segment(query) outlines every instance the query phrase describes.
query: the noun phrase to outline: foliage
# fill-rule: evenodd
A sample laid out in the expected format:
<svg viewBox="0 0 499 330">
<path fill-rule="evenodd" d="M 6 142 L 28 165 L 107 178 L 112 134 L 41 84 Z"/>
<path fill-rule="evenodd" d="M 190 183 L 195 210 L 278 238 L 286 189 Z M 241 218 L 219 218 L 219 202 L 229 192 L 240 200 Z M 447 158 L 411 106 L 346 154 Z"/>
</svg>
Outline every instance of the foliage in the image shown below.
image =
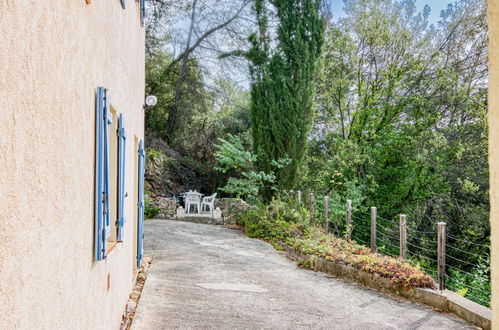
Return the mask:
<svg viewBox="0 0 499 330">
<path fill-rule="evenodd" d="M 431 277 L 409 263 L 390 257 L 371 253 L 369 248 L 331 235 L 326 235 L 316 231 L 310 231 L 306 236 L 290 240 L 292 245 L 307 254 L 312 254 L 322 258 L 342 264 L 351 266 L 360 270 L 388 279 L 395 285 L 406 287 L 412 287 L 435 288 L 435 282 Z"/>
<path fill-rule="evenodd" d="M 254 162 L 258 159 L 255 155 L 245 149 L 240 137 L 229 134 L 227 139 L 219 138 L 219 144 L 216 145 L 217 151 L 215 155 L 219 166 L 214 168 L 218 171 L 222 173 L 232 172 L 233 176 L 230 176 L 225 186 L 219 189 L 222 191 L 235 196 L 239 198 L 243 196 L 252 199 L 256 197 L 262 189 L 269 187 L 275 189 L 275 182 L 276 178 L 273 171 L 266 173 L 262 171 L 257 171 L 254 166 Z M 287 160 L 273 161 L 273 168 L 277 169 L 281 168 L 287 164 Z"/>
<path fill-rule="evenodd" d="M 218 138 L 225 138 L 229 135 L 239 135 L 243 144 L 247 149 L 251 149 L 251 144 L 250 123 L 248 115 L 249 107 L 249 92 L 244 90 L 228 81 L 221 80 L 216 83 L 216 88 L 217 92 L 211 94 L 212 100 L 211 107 L 204 112 L 195 115 L 189 128 L 189 148 L 195 159 L 213 164 L 215 160 L 214 155 L 216 150 L 215 145 L 218 141 Z"/>
<path fill-rule="evenodd" d="M 215 172 L 214 168 L 216 161 L 214 154 L 216 150 L 214 146 L 220 137 L 224 138 L 229 134 L 236 134 L 240 136 L 247 148 L 251 148 L 250 122 L 248 117 L 249 101 L 249 92 L 244 90 L 228 81 L 222 80 L 217 81 L 215 90 L 208 90 L 202 83 L 203 78 L 194 58 L 190 60 L 186 77 L 186 83 L 182 92 L 183 96 L 176 110 L 179 117 L 176 123 L 178 130 L 173 134 L 168 128 L 167 122 L 175 101 L 176 81 L 177 77 L 175 72 L 164 73 L 171 64 L 171 56 L 159 51 L 146 59 L 146 93 L 158 96 L 158 104 L 150 109 L 146 109 L 145 127 L 147 148 L 154 144 L 155 148 L 179 160 L 176 164 L 171 164 L 174 171 L 179 170 L 183 172 L 203 176 L 189 179 L 182 176 L 171 176 L 171 182 L 167 186 L 175 187 L 196 188 L 208 193 L 225 184 L 228 179 L 229 173 L 225 175 Z M 175 191 L 163 191 L 160 193 L 181 193 L 176 188 Z M 160 182 L 156 182 L 155 186 L 165 186 Z M 196 182 L 203 182 L 203 184 L 192 186 Z M 158 177 L 152 173 L 151 177 Z M 169 145 L 168 140 L 174 143 Z M 187 165 L 191 168 L 183 168 Z"/>
<path fill-rule="evenodd" d="M 285 199 L 277 198 L 267 205 L 263 204 L 237 215 L 239 223 L 244 226 L 248 236 L 263 239 L 269 242 L 275 247 L 279 247 L 279 242 L 284 242 L 307 254 L 311 254 L 365 271 L 390 280 L 393 284 L 408 287 L 423 287 L 432 288 L 436 286 L 433 279 L 422 271 L 408 263 L 389 257 L 371 253 L 369 248 L 359 245 L 354 242 L 339 238 L 329 234 L 325 234 L 316 227 L 312 226 L 308 223 L 308 213 L 302 209 L 292 207 Z"/>
<path fill-rule="evenodd" d="M 149 147 L 150 148 L 146 148 L 147 157 L 150 158 L 155 161 L 165 156 L 163 152 L 159 150 Z"/>
<path fill-rule="evenodd" d="M 263 239 L 270 242 L 274 247 L 278 248 L 278 242 L 283 241 L 290 237 L 302 235 L 307 225 L 303 220 L 307 218 L 307 213 L 303 210 L 299 210 L 289 207 L 289 204 L 280 199 L 275 199 L 269 204 L 260 204 L 256 207 L 249 209 L 248 211 L 237 214 L 238 223 L 244 226 L 246 234 L 250 237 Z"/>
<path fill-rule="evenodd" d="M 481 259 L 476 268 L 475 268 L 468 274 L 451 269 L 448 269 L 450 276 L 448 280 L 448 286 L 455 291 L 465 297 L 480 304 L 490 307 L 491 295 L 490 266 L 490 259 Z"/>
<path fill-rule="evenodd" d="M 184 97 L 175 105 L 176 84 L 178 77 L 175 71 L 180 69 L 178 64 L 172 64 L 172 59 L 169 54 L 157 51 L 154 56 L 146 58 L 146 93 L 150 95 L 156 95 L 158 99 L 158 103 L 152 108 L 146 110 L 146 129 L 148 133 L 166 140 L 173 140 L 175 136 L 181 135 L 185 136 L 189 130 L 189 124 L 196 114 L 204 112 L 208 106 L 209 98 L 209 94 L 203 87 L 201 74 L 198 62 L 192 58 L 185 70 L 185 80 L 188 84 L 182 85 L 182 94 Z M 167 125 L 168 121 L 171 116 L 174 106 L 177 106 L 176 114 L 179 118 L 177 124 L 175 132 L 172 132 Z M 165 70 L 172 65 L 174 66 L 165 75 Z"/>
<path fill-rule="evenodd" d="M 275 170 L 278 185 L 288 189 L 292 188 L 297 178 L 297 173 L 305 153 L 309 132 L 313 122 L 314 113 L 313 104 L 315 92 L 315 77 L 319 68 L 319 60 L 323 38 L 323 21 L 319 15 L 319 0 L 255 0 L 254 7 L 259 31 L 249 37 L 253 48 L 244 55 L 250 60 L 251 86 L 251 118 L 254 148 L 257 158 L 258 168 L 262 171 L 268 173 L 274 170 L 273 162 L 287 157 L 292 161 L 286 166 Z M 276 31 L 271 31 L 269 25 L 270 6 L 275 14 Z M 265 197 L 268 201 L 274 192 L 269 187 L 265 192 Z"/>
<path fill-rule="evenodd" d="M 304 184 L 316 190 L 333 187 L 322 178 L 328 173 L 341 172 L 344 182 L 353 181 L 362 188 L 366 203 L 383 207 L 385 218 L 401 213 L 408 213 L 418 207 L 435 221 L 453 221 L 457 223 L 486 222 L 481 211 L 488 204 L 487 189 L 486 136 L 486 95 L 483 63 L 486 59 L 486 52 L 475 53 L 471 44 L 476 43 L 486 48 L 486 27 L 483 23 L 484 7 L 481 1 L 460 2 L 450 6 L 438 30 L 428 24 L 428 11 L 417 13 L 413 2 L 385 0 L 350 0 L 345 2 L 347 16 L 329 25 L 324 50 L 324 69 L 319 79 L 318 108 L 317 120 L 309 152 L 308 174 Z M 468 31 L 477 37 L 475 41 L 453 34 L 453 27 L 463 32 Z M 472 219 L 465 210 L 473 212 Z M 468 62 L 468 58 L 474 58 L 476 62 Z M 457 52 L 459 58 L 452 61 Z"/>
<path fill-rule="evenodd" d="M 322 59 L 324 66 L 319 79 L 317 117 L 312 134 L 301 189 L 329 193 L 332 199 L 339 195 L 338 209 L 332 212 L 339 215 L 344 209 L 344 200 L 353 198 L 354 213 L 377 205 L 379 217 L 396 220 L 399 213 L 408 214 L 408 222 L 413 229 L 425 232 L 435 231 L 437 221 L 447 222 L 448 234 L 476 243 L 488 245 L 490 232 L 488 217 L 489 211 L 487 149 L 487 25 L 485 0 L 458 1 L 446 7 L 437 26 L 428 23 L 429 7 L 418 13 L 413 1 L 381 0 L 346 0 L 344 17 L 328 24 Z M 472 246 L 456 243 L 461 249 L 482 255 L 487 251 Z M 459 255 L 462 260 L 477 263 L 474 257 Z M 360 237 L 368 237 L 368 233 L 364 231 Z"/>
<path fill-rule="evenodd" d="M 230 170 L 235 170 L 233 171 L 239 172 L 250 169 L 254 161 L 256 161 L 256 157 L 251 152 L 246 150 L 242 143 L 241 138 L 237 136 L 229 135 L 227 140 L 219 137 L 219 145 L 217 145 L 217 152 L 215 156 L 220 167 L 215 168 L 223 173 L 225 173 Z"/>
<path fill-rule="evenodd" d="M 239 70 L 227 68 L 227 64 L 233 67 L 237 67 L 235 61 L 227 59 L 223 60 L 217 59 L 218 55 L 231 47 L 238 47 L 246 34 L 248 23 L 242 19 L 251 0 L 221 0 L 217 1 L 207 0 L 153 0 L 147 5 L 150 12 L 147 22 L 146 41 L 146 53 L 148 62 L 162 56 L 165 50 L 169 51 L 169 63 L 163 66 L 158 73 L 170 86 L 170 98 L 168 104 L 168 116 L 162 123 L 164 130 L 162 138 L 175 148 L 182 147 L 186 128 L 197 109 L 191 108 L 200 104 L 203 110 L 209 109 L 211 105 L 205 103 L 211 98 L 210 94 L 217 89 L 213 83 L 221 79 L 231 78 L 228 72 Z M 219 66 L 224 69 L 213 69 Z"/>
</svg>

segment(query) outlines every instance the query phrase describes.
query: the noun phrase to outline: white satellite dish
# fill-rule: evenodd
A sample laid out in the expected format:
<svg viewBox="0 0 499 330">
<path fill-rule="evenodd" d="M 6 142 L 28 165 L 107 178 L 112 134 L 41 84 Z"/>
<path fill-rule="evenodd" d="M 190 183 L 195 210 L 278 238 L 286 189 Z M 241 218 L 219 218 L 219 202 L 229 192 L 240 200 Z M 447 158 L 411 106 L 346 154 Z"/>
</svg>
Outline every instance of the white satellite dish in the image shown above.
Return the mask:
<svg viewBox="0 0 499 330">
<path fill-rule="evenodd" d="M 153 95 L 149 95 L 148 97 L 147 95 L 145 102 L 146 106 L 150 107 L 154 107 L 157 103 L 157 97 Z"/>
</svg>

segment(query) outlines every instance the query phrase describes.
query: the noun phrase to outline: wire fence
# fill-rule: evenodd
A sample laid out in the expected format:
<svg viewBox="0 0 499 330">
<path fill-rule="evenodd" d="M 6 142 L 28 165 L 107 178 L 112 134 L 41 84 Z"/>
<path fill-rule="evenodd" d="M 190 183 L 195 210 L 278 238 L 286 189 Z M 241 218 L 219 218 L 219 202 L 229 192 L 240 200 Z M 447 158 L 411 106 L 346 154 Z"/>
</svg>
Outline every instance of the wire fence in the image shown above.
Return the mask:
<svg viewBox="0 0 499 330">
<path fill-rule="evenodd" d="M 439 283 L 439 287 L 449 289 L 473 301 L 488 307 L 490 306 L 491 289 L 490 284 L 490 245 L 472 242 L 469 238 L 454 234 L 451 227 L 447 228 L 446 224 L 433 222 L 430 217 L 426 216 L 419 218 L 409 215 L 400 217 L 399 221 L 379 216 L 376 209 L 369 214 L 361 209 L 352 209 L 351 201 L 347 201 L 345 209 L 338 212 L 345 218 L 325 219 L 325 214 L 329 215 L 331 210 L 327 209 L 329 204 L 323 202 L 328 192 L 302 192 L 294 191 L 287 194 L 290 201 L 309 210 L 311 222 L 318 224 L 323 221 L 327 229 L 339 236 L 344 236 L 366 246 L 370 247 L 377 253 L 404 259 L 434 278 Z"/>
</svg>

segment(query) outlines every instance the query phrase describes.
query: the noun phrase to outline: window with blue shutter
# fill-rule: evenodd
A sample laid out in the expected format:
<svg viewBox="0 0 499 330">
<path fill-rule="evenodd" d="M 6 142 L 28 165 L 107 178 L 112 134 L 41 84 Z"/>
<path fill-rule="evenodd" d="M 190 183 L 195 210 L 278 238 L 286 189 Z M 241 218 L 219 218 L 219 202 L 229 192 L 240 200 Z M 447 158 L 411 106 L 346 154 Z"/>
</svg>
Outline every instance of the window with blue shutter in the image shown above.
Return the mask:
<svg viewBox="0 0 499 330">
<path fill-rule="evenodd" d="M 125 189 L 125 175 L 126 153 L 126 135 L 124 127 L 123 118 L 123 114 L 120 114 L 118 122 L 118 133 L 117 131 L 118 138 L 118 208 L 116 224 L 118 234 L 117 235 L 117 242 L 123 242 L 125 218 L 124 215 Z"/>
<path fill-rule="evenodd" d="M 138 204 L 137 243 L 137 265 L 140 269 L 143 256 L 143 243 L 144 211 L 144 181 L 145 159 L 145 154 L 142 139 L 139 144 L 138 156 L 139 158 L 138 165 Z"/>
<path fill-rule="evenodd" d="M 96 95 L 96 143 L 95 186 L 95 260 L 102 260 L 106 258 L 107 254 L 107 242 L 110 231 L 109 206 L 109 126 L 111 122 L 110 111 L 109 92 L 102 87 L 98 87 Z"/>
</svg>

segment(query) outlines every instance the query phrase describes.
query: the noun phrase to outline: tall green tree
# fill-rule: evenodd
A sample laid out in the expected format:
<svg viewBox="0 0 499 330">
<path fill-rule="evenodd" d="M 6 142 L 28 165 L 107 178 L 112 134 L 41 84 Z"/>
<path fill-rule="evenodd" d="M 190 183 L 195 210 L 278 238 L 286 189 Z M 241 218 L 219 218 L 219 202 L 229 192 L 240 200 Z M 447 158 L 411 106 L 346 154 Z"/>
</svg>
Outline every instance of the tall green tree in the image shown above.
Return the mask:
<svg viewBox="0 0 499 330">
<path fill-rule="evenodd" d="M 308 173 L 303 187 L 330 194 L 333 214 L 341 231 L 345 224 L 340 220 L 346 199 L 353 199 L 355 221 L 352 235 L 355 239 L 369 241 L 370 231 L 359 219 L 368 216 L 368 206 L 378 206 L 379 242 L 386 253 L 398 253 L 397 247 L 390 246 L 389 236 L 396 237 L 398 229 L 395 219 L 399 213 L 407 214 L 409 231 L 408 239 L 410 259 L 418 260 L 425 269 L 436 269 L 436 222 L 447 222 L 448 246 L 448 285 L 476 302 L 487 304 L 490 296 L 489 245 L 487 139 L 487 21 L 486 0 L 458 0 L 441 12 L 439 24 L 431 25 L 428 21 L 430 7 L 418 13 L 414 0 L 345 0 L 345 17 L 329 23 L 323 56 L 324 69 L 320 78 L 317 116 L 307 157 Z M 334 209 L 339 200 L 341 209 Z"/>
<path fill-rule="evenodd" d="M 486 159 L 487 29 L 485 0 L 463 0 L 450 4 L 435 27 L 428 23 L 429 7 L 418 13 L 413 0 L 346 0 L 345 5 L 345 17 L 329 25 L 323 55 L 324 69 L 320 79 L 318 98 L 318 113 L 310 150 L 307 158 L 309 167 L 308 186 L 316 190 L 345 190 L 352 181 L 362 190 L 366 205 L 379 205 L 381 217 L 390 218 L 399 213 L 408 213 L 419 230 L 433 229 L 436 221 L 448 222 L 450 234 L 458 235 L 466 230 L 482 242 L 488 237 L 488 171 Z M 342 186 L 332 186 L 332 177 L 337 170 L 342 173 Z"/>
<path fill-rule="evenodd" d="M 171 115 L 171 109 L 176 101 L 176 96 L 178 77 L 173 69 L 169 71 L 165 75 L 165 68 L 171 66 L 172 58 L 169 54 L 159 51 L 146 59 L 146 93 L 150 95 L 156 95 L 158 98 L 158 103 L 154 108 L 146 110 L 146 132 L 148 136 L 154 136 L 162 139 L 167 140 L 171 133 L 167 125 L 168 119 Z M 202 75 L 197 60 L 192 59 L 186 69 L 183 78 L 186 83 L 182 85 L 182 93 L 185 97 L 180 100 L 181 110 L 180 115 L 185 119 L 178 126 L 177 131 L 184 136 L 188 134 L 190 128 L 189 125 L 193 117 L 200 113 L 206 112 L 210 102 L 210 96 L 204 85 Z M 176 63 L 173 68 L 180 70 L 180 64 Z"/>
<path fill-rule="evenodd" d="M 319 68 L 320 57 L 324 36 L 324 23 L 320 14 L 320 0 L 255 0 L 254 7 L 258 24 L 258 32 L 249 37 L 253 48 L 245 55 L 250 59 L 251 89 L 251 101 L 250 112 L 254 147 L 259 169 L 267 173 L 276 172 L 277 182 L 281 187 L 289 189 L 295 184 L 298 172 L 304 156 L 310 131 L 314 120 L 314 100 L 316 92 L 316 78 Z M 289 165 L 281 168 L 275 168 L 276 161 L 286 158 L 290 159 Z M 273 192 L 267 188 L 263 193 L 268 200 Z"/>
</svg>

